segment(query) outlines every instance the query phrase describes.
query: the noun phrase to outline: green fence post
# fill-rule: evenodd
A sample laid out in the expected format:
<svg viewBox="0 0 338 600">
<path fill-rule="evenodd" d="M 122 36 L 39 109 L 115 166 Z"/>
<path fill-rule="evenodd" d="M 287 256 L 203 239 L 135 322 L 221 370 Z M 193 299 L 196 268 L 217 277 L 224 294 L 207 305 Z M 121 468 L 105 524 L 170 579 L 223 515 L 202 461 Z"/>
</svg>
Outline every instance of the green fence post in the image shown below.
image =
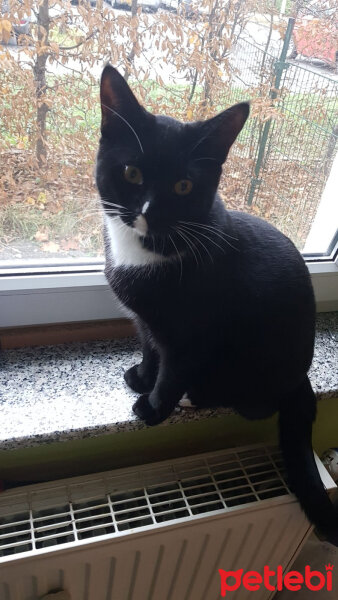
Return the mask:
<svg viewBox="0 0 338 600">
<path fill-rule="evenodd" d="M 259 176 L 264 157 L 270 130 L 272 123 L 272 119 L 269 119 L 264 126 L 261 138 L 256 164 L 255 163 L 254 175 L 251 179 L 251 181 L 247 197 L 247 204 L 251 206 L 257 188 L 260 184 L 261 180 Z M 283 71 L 287 67 L 286 58 L 295 22 L 295 18 L 289 18 L 286 32 L 281 53 L 278 60 L 275 64 L 275 69 L 274 88 L 270 93 L 271 100 L 277 97 L 277 90 L 279 89 Z"/>
</svg>

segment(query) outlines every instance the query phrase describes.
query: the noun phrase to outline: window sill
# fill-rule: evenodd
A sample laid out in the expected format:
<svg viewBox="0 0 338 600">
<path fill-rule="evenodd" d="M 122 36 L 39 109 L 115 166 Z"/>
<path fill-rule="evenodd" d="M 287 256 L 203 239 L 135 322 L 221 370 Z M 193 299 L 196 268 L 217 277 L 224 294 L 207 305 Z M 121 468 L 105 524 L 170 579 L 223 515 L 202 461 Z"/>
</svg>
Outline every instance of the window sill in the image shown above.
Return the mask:
<svg viewBox="0 0 338 600">
<path fill-rule="evenodd" d="M 63 323 L 59 324 L 24 327 L 4 328 L 0 330 L 0 349 L 4 350 L 17 348 L 64 344 L 74 342 L 86 342 L 102 340 L 111 340 L 132 337 L 136 335 L 136 330 L 133 322 L 129 319 L 116 319 L 107 320 L 98 320 L 86 322 Z"/>
<path fill-rule="evenodd" d="M 0 435 L 0 450 L 13 450 L 47 444 L 140 430 L 147 428 L 133 413 L 131 408 L 136 396 L 129 389 L 123 381 L 123 371 L 140 360 L 140 351 L 135 339 L 68 344 L 56 346 L 7 350 L 2 355 L 3 368 L 0 377 L 1 428 Z M 319 398 L 338 398 L 338 384 L 336 366 L 336 346 L 338 334 L 338 313 L 327 313 L 318 316 L 315 358 L 310 373 L 312 384 Z M 232 414 L 230 409 L 213 409 L 197 411 L 190 409 L 179 409 L 162 426 L 201 420 Z"/>
</svg>

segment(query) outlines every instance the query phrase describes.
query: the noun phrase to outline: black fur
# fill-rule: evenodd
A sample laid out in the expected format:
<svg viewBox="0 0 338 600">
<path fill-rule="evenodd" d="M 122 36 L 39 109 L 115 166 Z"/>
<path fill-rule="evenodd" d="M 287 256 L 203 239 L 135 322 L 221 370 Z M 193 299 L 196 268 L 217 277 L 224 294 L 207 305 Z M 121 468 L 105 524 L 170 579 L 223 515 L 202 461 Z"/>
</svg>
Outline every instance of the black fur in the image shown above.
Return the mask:
<svg viewBox="0 0 338 600">
<path fill-rule="evenodd" d="M 151 115 L 140 106 L 125 82 L 115 69 L 107 65 L 101 80 L 102 130 L 97 165 L 97 183 L 106 211 L 110 201 L 126 208 L 120 211 L 121 220 L 131 228 L 145 201 L 150 203 L 147 213 L 148 234 L 139 238 L 139 245 L 168 259 L 150 266 L 127 267 L 113 265 L 108 238 L 106 275 L 113 290 L 135 318 L 143 347 L 143 363 L 128 370 L 124 377 L 132 389 L 141 394 L 133 407 L 135 413 L 149 425 L 159 423 L 168 417 L 184 393 L 199 407 L 214 405 L 229 406 L 248 419 L 266 418 L 279 410 L 281 443 L 291 484 L 309 518 L 334 542 L 338 543 L 338 517 L 324 489 L 314 462 L 311 441 L 312 422 L 315 418 L 316 400 L 307 376 L 313 354 L 315 326 L 315 304 L 309 273 L 302 257 L 289 239 L 265 221 L 246 214 L 226 210 L 217 193 L 222 165 L 233 142 L 245 123 L 249 110 L 247 103 L 239 104 L 208 121 L 184 124 L 169 118 Z M 143 183 L 137 186 L 125 180 L 123 173 L 125 165 L 136 165 L 143 173 Z M 185 196 L 178 196 L 173 185 L 182 178 L 191 180 L 194 188 Z M 182 221 L 186 223 L 179 233 L 174 229 Z"/>
</svg>

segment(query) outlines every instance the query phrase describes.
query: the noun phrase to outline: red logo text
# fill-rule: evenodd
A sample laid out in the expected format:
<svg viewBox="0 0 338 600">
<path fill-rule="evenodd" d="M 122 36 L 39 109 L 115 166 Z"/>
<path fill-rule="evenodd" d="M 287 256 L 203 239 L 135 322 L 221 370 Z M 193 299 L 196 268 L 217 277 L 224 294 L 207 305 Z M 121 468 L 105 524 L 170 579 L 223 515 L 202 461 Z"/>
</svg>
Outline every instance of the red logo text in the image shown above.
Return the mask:
<svg viewBox="0 0 338 600">
<path fill-rule="evenodd" d="M 219 568 L 219 572 L 221 579 L 221 596 L 226 597 L 228 593 L 236 591 L 241 587 L 249 591 L 257 591 L 263 586 L 270 591 L 281 591 L 285 589 L 292 591 L 298 591 L 305 587 L 312 591 L 318 591 L 325 589 L 332 592 L 332 577 L 333 565 L 329 564 L 325 566 L 326 571 L 325 574 L 319 571 L 314 570 L 312 571 L 309 565 L 306 566 L 304 575 L 297 571 L 290 571 L 284 575 L 283 566 L 278 566 L 275 571 L 271 570 L 269 566 L 265 566 L 262 574 L 256 571 L 248 571 L 245 574 L 243 568 L 236 571 L 227 571 Z"/>
</svg>

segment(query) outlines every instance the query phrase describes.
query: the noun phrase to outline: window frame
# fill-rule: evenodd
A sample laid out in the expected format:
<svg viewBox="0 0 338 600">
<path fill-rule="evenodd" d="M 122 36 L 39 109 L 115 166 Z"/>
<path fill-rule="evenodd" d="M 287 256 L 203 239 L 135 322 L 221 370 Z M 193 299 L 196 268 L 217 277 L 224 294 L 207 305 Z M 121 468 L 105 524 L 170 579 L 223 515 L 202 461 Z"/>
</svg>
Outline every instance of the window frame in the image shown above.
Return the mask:
<svg viewBox="0 0 338 600">
<path fill-rule="evenodd" d="M 66 267 L 50 267 L 48 273 L 32 273 L 31 267 L 26 267 L 26 274 L 12 273 L 0 277 L 0 328 L 12 328 L 16 327 L 75 322 L 80 322 L 122 318 L 126 316 L 120 303 L 109 287 L 103 271 L 104 266 L 102 262 L 83 263 L 82 267 L 69 264 L 69 272 L 65 271 Z M 336 247 L 329 259 L 323 260 L 314 257 L 306 262 L 310 273 L 315 293 L 318 312 L 338 311 L 338 255 Z"/>
<path fill-rule="evenodd" d="M 90 272 L 34 274 L 4 276 L 0 281 L 0 328 L 62 323 L 102 320 L 125 317 L 121 309 L 117 298 L 113 296 L 102 269 Z"/>
</svg>

